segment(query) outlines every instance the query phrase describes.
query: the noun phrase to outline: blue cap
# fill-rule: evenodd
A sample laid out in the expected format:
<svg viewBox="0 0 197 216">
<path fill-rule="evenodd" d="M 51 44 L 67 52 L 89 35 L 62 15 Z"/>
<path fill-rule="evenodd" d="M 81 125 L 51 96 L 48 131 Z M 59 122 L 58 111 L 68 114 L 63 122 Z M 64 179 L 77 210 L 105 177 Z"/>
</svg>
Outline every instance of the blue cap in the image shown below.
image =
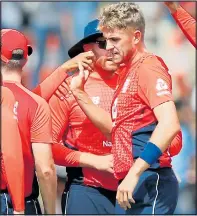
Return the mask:
<svg viewBox="0 0 197 216">
<path fill-rule="evenodd" d="M 68 50 L 68 55 L 72 58 L 79 54 L 80 53 L 84 52 L 83 48 L 83 44 L 85 44 L 98 37 L 103 35 L 98 29 L 99 20 L 97 19 L 95 20 L 94 20 L 88 23 L 89 24 L 85 27 L 84 32 L 84 38 L 82 39 L 76 44 Z"/>
</svg>

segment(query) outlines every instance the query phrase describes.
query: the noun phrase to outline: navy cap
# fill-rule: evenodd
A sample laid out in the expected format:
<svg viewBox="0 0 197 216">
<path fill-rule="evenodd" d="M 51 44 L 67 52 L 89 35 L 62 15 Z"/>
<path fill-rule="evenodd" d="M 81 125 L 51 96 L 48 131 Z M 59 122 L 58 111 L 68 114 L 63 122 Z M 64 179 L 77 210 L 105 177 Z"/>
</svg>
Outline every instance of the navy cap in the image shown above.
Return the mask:
<svg viewBox="0 0 197 216">
<path fill-rule="evenodd" d="M 76 44 L 68 50 L 68 55 L 72 58 L 79 54 L 80 53 L 84 52 L 83 48 L 83 44 L 85 44 L 92 41 L 93 40 L 103 35 L 98 29 L 99 20 L 97 19 L 95 20 L 94 20 L 88 23 L 89 24 L 85 27 L 84 32 L 84 38 L 81 40 Z"/>
</svg>

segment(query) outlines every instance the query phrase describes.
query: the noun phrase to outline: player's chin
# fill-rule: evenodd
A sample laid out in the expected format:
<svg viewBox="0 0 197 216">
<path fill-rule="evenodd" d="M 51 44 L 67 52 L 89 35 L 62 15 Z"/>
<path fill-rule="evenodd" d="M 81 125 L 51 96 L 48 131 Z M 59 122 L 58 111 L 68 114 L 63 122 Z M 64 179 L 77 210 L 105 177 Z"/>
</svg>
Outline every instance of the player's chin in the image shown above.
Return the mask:
<svg viewBox="0 0 197 216">
<path fill-rule="evenodd" d="M 112 60 L 114 64 L 119 65 L 123 62 L 123 60 L 122 56 L 118 55 L 116 55 L 112 58 L 114 59 Z"/>
<path fill-rule="evenodd" d="M 109 71 L 116 71 L 118 69 L 118 65 L 114 63 L 114 62 L 110 60 L 110 62 L 108 59 L 106 62 L 105 60 L 104 68 Z"/>
</svg>

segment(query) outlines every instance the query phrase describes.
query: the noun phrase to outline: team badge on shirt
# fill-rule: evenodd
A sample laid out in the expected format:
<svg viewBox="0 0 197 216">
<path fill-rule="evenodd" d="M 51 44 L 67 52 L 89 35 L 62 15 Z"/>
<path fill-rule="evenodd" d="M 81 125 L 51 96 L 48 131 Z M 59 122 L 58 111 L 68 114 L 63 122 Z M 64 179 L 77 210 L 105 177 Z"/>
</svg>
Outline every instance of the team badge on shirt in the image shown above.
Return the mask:
<svg viewBox="0 0 197 216">
<path fill-rule="evenodd" d="M 98 105 L 100 102 L 100 97 L 99 96 L 95 96 L 91 98 L 93 103 L 96 105 Z"/>
<path fill-rule="evenodd" d="M 170 94 L 169 88 L 167 84 L 163 79 L 159 78 L 158 80 L 157 78 L 156 88 L 157 92 L 157 96 L 160 96 Z"/>
</svg>

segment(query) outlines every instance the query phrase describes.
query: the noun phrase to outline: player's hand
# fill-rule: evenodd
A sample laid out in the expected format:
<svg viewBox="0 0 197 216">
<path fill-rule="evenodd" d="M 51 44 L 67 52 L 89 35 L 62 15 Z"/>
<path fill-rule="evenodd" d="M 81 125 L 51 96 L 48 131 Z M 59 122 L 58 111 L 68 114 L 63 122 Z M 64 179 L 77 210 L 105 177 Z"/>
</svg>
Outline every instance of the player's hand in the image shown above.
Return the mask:
<svg viewBox="0 0 197 216">
<path fill-rule="evenodd" d="M 65 80 L 58 88 L 55 92 L 54 94 L 61 100 L 63 100 L 69 97 L 70 97 L 70 96 L 72 93 L 70 90 L 69 84 L 67 80 Z"/>
<path fill-rule="evenodd" d="M 79 74 L 75 76 L 73 76 L 70 84 L 70 89 L 73 93 L 76 90 L 84 91 L 84 86 L 89 76 L 90 72 L 90 71 L 85 69 L 80 61 L 79 63 L 78 61 Z"/>
<path fill-rule="evenodd" d="M 90 72 L 89 71 L 84 69 L 81 62 L 78 62 L 77 65 L 79 69 L 79 73 L 80 74 L 73 76 L 73 77 L 70 84 L 67 79 L 61 84 L 55 92 L 54 94 L 61 100 L 63 100 L 69 97 L 72 93 L 72 91 L 79 90 L 84 91 L 84 87 L 85 83 L 87 80 Z"/>
<path fill-rule="evenodd" d="M 81 53 L 76 56 L 73 58 L 65 62 L 61 67 L 66 68 L 66 69 L 71 71 L 77 69 L 78 69 L 78 62 L 81 62 L 81 66 L 82 65 L 84 69 L 91 71 L 93 70 L 93 64 L 95 57 L 94 53 L 92 51 L 88 51 L 88 52 Z"/>
<path fill-rule="evenodd" d="M 133 193 L 135 188 L 137 184 L 139 179 L 139 175 L 130 173 L 127 174 L 127 175 L 118 187 L 117 192 L 116 198 L 120 206 L 126 210 L 128 209 L 126 208 L 131 208 L 131 203 L 135 203 L 135 200 L 133 198 Z"/>
<path fill-rule="evenodd" d="M 113 174 L 114 170 L 113 172 L 113 156 L 111 153 L 110 155 L 98 156 L 97 160 L 96 158 L 95 161 L 95 168 L 100 171 L 105 171 Z"/>
<path fill-rule="evenodd" d="M 179 4 L 178 2 L 165 2 L 163 3 L 167 6 L 171 13 L 177 12 L 176 11 L 180 5 Z"/>
<path fill-rule="evenodd" d="M 24 214 L 24 211 L 15 211 L 14 209 L 13 213 L 15 214 L 19 214 L 20 215 Z"/>
</svg>

